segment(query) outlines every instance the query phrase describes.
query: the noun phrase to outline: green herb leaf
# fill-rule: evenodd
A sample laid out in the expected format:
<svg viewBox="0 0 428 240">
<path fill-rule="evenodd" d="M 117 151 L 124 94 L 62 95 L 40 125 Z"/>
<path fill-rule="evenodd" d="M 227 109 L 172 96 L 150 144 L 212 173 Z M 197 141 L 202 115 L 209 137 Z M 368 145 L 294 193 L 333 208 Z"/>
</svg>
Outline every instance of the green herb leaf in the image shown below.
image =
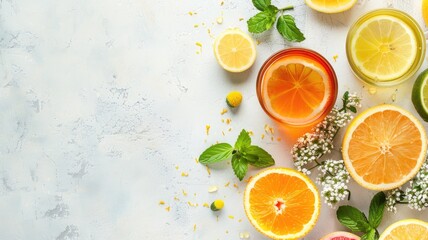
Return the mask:
<svg viewBox="0 0 428 240">
<path fill-rule="evenodd" d="M 355 113 L 357 112 L 357 110 L 355 106 L 351 106 L 347 108 L 352 112 Z"/>
<path fill-rule="evenodd" d="M 361 238 L 361 240 L 374 240 L 378 238 L 375 238 L 376 234 L 376 230 L 375 229 L 371 229 L 370 231 L 364 234 Z"/>
<path fill-rule="evenodd" d="M 296 26 L 294 17 L 290 15 L 283 15 L 279 17 L 277 24 L 277 28 L 280 34 L 287 40 L 293 42 L 300 42 L 304 40 L 305 40 L 305 38 L 303 34 L 297 26 Z"/>
<path fill-rule="evenodd" d="M 238 137 L 236 142 L 235 143 L 235 149 L 238 149 L 236 150 L 241 151 L 243 148 L 251 145 L 251 139 L 247 131 L 243 129 Z"/>
<path fill-rule="evenodd" d="M 275 22 L 278 9 L 270 4 L 267 9 L 259 13 L 252 17 L 247 21 L 248 31 L 252 33 L 260 33 L 265 31 L 271 28 Z"/>
<path fill-rule="evenodd" d="M 254 159 L 253 155 L 254 156 L 258 156 L 256 160 L 252 160 L 248 159 L 249 164 L 256 167 L 262 168 L 271 166 L 275 164 L 275 162 L 273 158 L 268 152 L 261 148 L 257 146 L 252 145 L 247 147 L 244 150 L 243 157 L 246 158 L 250 158 L 247 156 L 251 156 Z"/>
<path fill-rule="evenodd" d="M 380 224 L 382 220 L 384 210 L 386 202 L 386 197 L 384 193 L 385 192 L 379 192 L 372 198 L 369 209 L 369 222 L 370 224 L 373 228 L 377 228 Z"/>
<path fill-rule="evenodd" d="M 228 158 L 232 155 L 233 148 L 230 144 L 226 143 L 220 143 L 211 146 L 202 153 L 199 158 L 199 162 L 203 164 L 208 164 L 218 162 L 224 160 Z"/>
<path fill-rule="evenodd" d="M 367 232 L 371 230 L 372 228 L 368 222 L 366 216 L 361 211 L 354 207 L 346 205 L 347 206 L 340 206 L 336 212 L 337 218 L 341 224 L 345 226 L 351 230 L 355 232 Z"/>
<path fill-rule="evenodd" d="M 238 154 L 234 154 L 232 157 L 232 162 L 231 160 L 233 170 L 235 174 L 241 182 L 245 176 L 248 170 L 248 165 L 245 159 L 243 158 L 239 155 Z"/>
<path fill-rule="evenodd" d="M 252 0 L 253 5 L 259 10 L 262 11 L 266 10 L 269 5 L 271 5 L 271 0 Z"/>
</svg>

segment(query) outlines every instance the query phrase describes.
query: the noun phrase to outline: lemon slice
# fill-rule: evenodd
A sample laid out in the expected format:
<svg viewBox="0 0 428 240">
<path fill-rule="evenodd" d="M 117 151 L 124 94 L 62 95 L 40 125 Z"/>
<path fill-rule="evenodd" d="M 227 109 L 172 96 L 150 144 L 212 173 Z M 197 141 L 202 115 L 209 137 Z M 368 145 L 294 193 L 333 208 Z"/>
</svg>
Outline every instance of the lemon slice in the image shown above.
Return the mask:
<svg viewBox="0 0 428 240">
<path fill-rule="evenodd" d="M 357 1 L 358 0 L 305 0 L 305 3 L 311 8 L 317 11 L 327 13 L 336 13 L 345 11 L 351 8 Z"/>
<path fill-rule="evenodd" d="M 357 30 L 351 41 L 352 57 L 356 65 L 364 75 L 379 81 L 389 81 L 400 77 L 408 71 L 416 60 L 417 54 L 417 41 L 414 33 L 410 27 L 402 20 L 392 16 L 384 15 L 379 15 L 369 19 L 363 23 Z"/>
<path fill-rule="evenodd" d="M 428 0 L 423 0 L 422 3 L 422 15 L 424 19 L 425 25 L 427 25 L 428 27 Z"/>
<path fill-rule="evenodd" d="M 228 29 L 216 37 L 214 44 L 214 53 L 217 60 L 220 65 L 226 70 L 232 72 L 242 72 L 250 68 L 254 64 L 256 57 L 256 52 L 255 45 L 253 39 L 249 35 L 238 29 Z"/>
<path fill-rule="evenodd" d="M 417 219 L 405 219 L 394 223 L 387 228 L 380 236 L 379 240 L 393 240 L 397 239 L 404 240 L 428 240 L 428 223 Z"/>
</svg>

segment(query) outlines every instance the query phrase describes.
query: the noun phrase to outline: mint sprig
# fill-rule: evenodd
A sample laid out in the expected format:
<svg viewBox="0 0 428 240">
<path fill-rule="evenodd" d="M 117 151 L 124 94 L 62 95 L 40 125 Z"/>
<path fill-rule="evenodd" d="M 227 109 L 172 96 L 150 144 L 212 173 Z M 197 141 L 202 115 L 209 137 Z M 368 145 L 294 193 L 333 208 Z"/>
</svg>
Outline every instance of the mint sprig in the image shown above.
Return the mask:
<svg viewBox="0 0 428 240">
<path fill-rule="evenodd" d="M 199 158 L 199 162 L 206 165 L 209 164 L 222 161 L 228 159 L 232 156 L 232 160 L 231 160 L 233 171 L 240 181 L 244 178 L 248 170 L 248 165 L 251 165 L 255 167 L 262 168 L 268 167 L 274 165 L 275 161 L 269 153 L 260 147 L 251 144 L 251 138 L 246 130 L 243 129 L 239 135 L 233 147 L 227 143 L 220 143 L 213 145 L 207 149 L 201 154 Z"/>
<path fill-rule="evenodd" d="M 360 232 L 364 233 L 361 239 L 366 240 L 375 240 L 379 239 L 379 233 L 377 230 L 377 228 L 380 224 L 382 220 L 386 202 L 386 198 L 384 192 L 379 192 L 372 198 L 369 209 L 369 216 L 368 220 L 366 216 L 363 212 L 356 208 L 348 205 L 339 207 L 336 213 L 338 221 L 343 225 L 349 229 L 354 232 Z"/>
<path fill-rule="evenodd" d="M 294 17 L 290 15 L 284 15 L 284 11 L 291 10 L 295 8 L 292 6 L 286 7 L 281 9 L 271 4 L 271 0 L 252 0 L 253 5 L 261 11 L 247 21 L 248 31 L 252 33 L 261 33 L 272 28 L 277 20 L 276 28 L 283 38 L 291 42 L 300 42 L 306 39 L 303 34 L 297 26 L 296 26 Z M 280 13 L 280 17 L 277 19 L 277 14 Z"/>
</svg>

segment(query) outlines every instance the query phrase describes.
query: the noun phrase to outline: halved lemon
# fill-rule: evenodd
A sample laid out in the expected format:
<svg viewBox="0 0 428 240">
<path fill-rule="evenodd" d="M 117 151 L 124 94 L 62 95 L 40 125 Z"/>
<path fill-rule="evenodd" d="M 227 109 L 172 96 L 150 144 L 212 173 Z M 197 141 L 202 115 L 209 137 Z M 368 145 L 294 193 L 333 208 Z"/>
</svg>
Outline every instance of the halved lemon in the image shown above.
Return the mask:
<svg viewBox="0 0 428 240">
<path fill-rule="evenodd" d="M 306 4 L 311 8 L 317 11 L 327 13 L 337 13 L 345 11 L 351 8 L 357 1 L 358 0 L 305 0 Z"/>
<path fill-rule="evenodd" d="M 347 37 L 350 38 L 352 61 L 361 73 L 375 81 L 390 81 L 401 77 L 409 71 L 416 60 L 418 52 L 418 44 L 415 34 L 410 26 L 402 20 L 392 15 L 376 15 L 364 21 L 357 28 L 355 34 Z"/>
<path fill-rule="evenodd" d="M 230 72 L 242 72 L 250 68 L 254 64 L 256 57 L 256 50 L 254 40 L 247 34 L 240 30 L 235 28 L 236 29 L 229 29 L 217 36 L 214 42 L 214 53 L 217 60 L 220 65 L 226 70 Z"/>
<path fill-rule="evenodd" d="M 396 239 L 403 240 L 428 240 L 428 223 L 420 220 L 414 219 L 405 219 L 394 223 L 387 228 L 380 236 L 379 240 L 398 240 Z"/>
<path fill-rule="evenodd" d="M 399 187 L 416 175 L 425 160 L 427 145 L 427 136 L 424 128 L 417 118 L 405 110 L 396 106 L 384 104 L 370 108 L 358 115 L 350 124 L 344 136 L 342 148 L 342 154 L 346 168 L 355 181 L 365 188 L 382 191 Z"/>
<path fill-rule="evenodd" d="M 274 239 L 298 239 L 306 235 L 314 226 L 317 221 L 320 211 L 320 198 L 318 190 L 309 178 L 296 170 L 285 168 L 272 168 L 263 171 L 251 178 L 246 188 L 244 195 L 244 205 L 247 216 L 256 229 L 267 236 Z"/>
</svg>

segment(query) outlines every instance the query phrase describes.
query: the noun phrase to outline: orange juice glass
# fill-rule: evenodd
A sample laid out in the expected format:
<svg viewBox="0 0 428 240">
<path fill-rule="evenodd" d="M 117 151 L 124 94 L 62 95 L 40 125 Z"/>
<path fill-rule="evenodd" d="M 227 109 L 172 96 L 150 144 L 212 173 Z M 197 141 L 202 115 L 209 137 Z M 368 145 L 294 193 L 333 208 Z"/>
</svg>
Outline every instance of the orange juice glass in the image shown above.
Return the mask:
<svg viewBox="0 0 428 240">
<path fill-rule="evenodd" d="M 273 119 L 290 127 L 306 127 L 320 122 L 330 112 L 334 105 L 337 97 L 337 78 L 333 68 L 325 58 L 315 51 L 303 48 L 290 48 L 277 52 L 264 62 L 259 72 L 257 80 L 257 93 L 258 99 L 264 111 Z"/>
</svg>

